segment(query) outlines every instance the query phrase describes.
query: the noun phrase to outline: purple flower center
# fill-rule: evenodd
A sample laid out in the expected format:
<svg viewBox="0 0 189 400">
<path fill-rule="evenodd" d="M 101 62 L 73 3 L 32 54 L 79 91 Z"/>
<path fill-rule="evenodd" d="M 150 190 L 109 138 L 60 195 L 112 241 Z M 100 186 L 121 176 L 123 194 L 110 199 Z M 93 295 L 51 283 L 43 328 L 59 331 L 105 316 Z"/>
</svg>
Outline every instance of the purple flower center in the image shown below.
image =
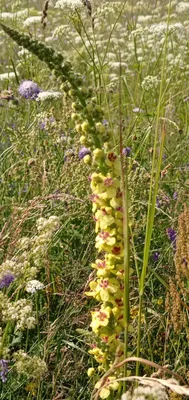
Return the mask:
<svg viewBox="0 0 189 400">
<path fill-rule="evenodd" d="M 37 84 L 34 82 L 30 80 L 25 80 L 27 81 L 23 81 L 19 86 L 18 90 L 20 95 L 26 99 L 36 99 L 38 95 L 41 91 Z"/>
<path fill-rule="evenodd" d="M 127 157 L 129 157 L 131 152 L 131 148 L 129 147 L 125 147 L 127 148 L 123 148 L 122 154 L 126 156 Z"/>
<path fill-rule="evenodd" d="M 14 281 L 15 277 L 12 273 L 8 272 L 0 279 L 0 289 L 3 289 L 5 287 L 9 287 L 10 284 Z"/>
<path fill-rule="evenodd" d="M 6 374 L 7 376 L 8 370 L 8 365 L 9 361 L 8 360 L 0 359 L 0 376 L 3 383 L 5 383 L 7 379 Z"/>
<path fill-rule="evenodd" d="M 82 160 L 86 155 L 90 155 L 91 153 L 90 149 L 86 148 L 87 147 L 82 147 L 79 151 L 78 155 L 80 160 Z"/>
</svg>

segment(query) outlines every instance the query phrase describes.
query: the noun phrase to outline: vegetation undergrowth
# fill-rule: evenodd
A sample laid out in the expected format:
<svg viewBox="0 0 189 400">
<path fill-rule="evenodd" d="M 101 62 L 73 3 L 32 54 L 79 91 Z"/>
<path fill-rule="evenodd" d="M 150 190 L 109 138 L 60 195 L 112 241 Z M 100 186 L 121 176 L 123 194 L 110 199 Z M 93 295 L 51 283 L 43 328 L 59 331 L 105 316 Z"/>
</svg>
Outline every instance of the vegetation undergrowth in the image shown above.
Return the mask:
<svg viewBox="0 0 189 400">
<path fill-rule="evenodd" d="M 189 135 L 188 112 L 188 20 L 189 2 L 176 0 L 162 1 L 146 1 L 128 0 L 101 3 L 97 0 L 48 0 L 43 3 L 25 0 L 12 2 L 0 0 L 1 51 L 0 80 L 0 112 L 1 116 L 0 167 L 0 230 L 0 355 L 1 399 L 45 399 L 110 400 L 181 399 L 189 396 L 188 300 L 189 274 L 189 174 L 188 153 Z"/>
</svg>

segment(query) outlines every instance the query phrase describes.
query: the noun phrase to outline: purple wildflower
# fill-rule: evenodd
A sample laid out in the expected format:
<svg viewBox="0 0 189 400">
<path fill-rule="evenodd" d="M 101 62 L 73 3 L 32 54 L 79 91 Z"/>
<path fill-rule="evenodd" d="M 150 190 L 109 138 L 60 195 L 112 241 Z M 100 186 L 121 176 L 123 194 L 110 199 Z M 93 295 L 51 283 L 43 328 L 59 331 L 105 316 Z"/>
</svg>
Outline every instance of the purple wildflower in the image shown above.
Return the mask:
<svg viewBox="0 0 189 400">
<path fill-rule="evenodd" d="M 173 200 L 177 200 L 178 196 L 178 192 L 174 192 L 173 196 Z"/>
<path fill-rule="evenodd" d="M 105 118 L 102 122 L 102 123 L 104 126 L 108 126 L 108 122 Z"/>
<path fill-rule="evenodd" d="M 161 207 L 161 201 L 159 197 L 157 195 L 156 200 L 156 207 L 159 208 Z"/>
<path fill-rule="evenodd" d="M 79 151 L 78 155 L 80 160 L 82 160 L 86 155 L 90 155 L 91 153 L 90 149 L 86 148 L 87 147 L 82 147 Z"/>
<path fill-rule="evenodd" d="M 36 99 L 38 95 L 41 91 L 37 84 L 34 82 L 30 80 L 24 80 L 19 86 L 18 90 L 21 96 L 25 98 L 26 99 Z"/>
<path fill-rule="evenodd" d="M 14 281 L 15 277 L 11 272 L 7 272 L 7 273 L 3 275 L 3 276 L 0 280 L 0 289 L 4 288 L 5 287 L 9 287 L 10 284 Z"/>
<path fill-rule="evenodd" d="M 171 228 L 167 228 L 167 234 L 170 241 L 172 242 L 174 249 L 176 249 L 176 240 L 177 234 L 175 230 Z"/>
<path fill-rule="evenodd" d="M 8 370 L 8 365 L 9 361 L 4 359 L 0 359 L 0 376 L 3 383 L 5 383 L 7 379 L 6 374 L 7 376 Z"/>
<path fill-rule="evenodd" d="M 153 258 L 154 262 L 157 262 L 159 259 L 160 253 L 158 252 L 154 252 L 153 254 Z"/>
<path fill-rule="evenodd" d="M 125 147 L 127 148 L 123 148 L 122 153 L 124 155 L 127 157 L 129 157 L 131 152 L 131 148 L 129 147 Z"/>
</svg>

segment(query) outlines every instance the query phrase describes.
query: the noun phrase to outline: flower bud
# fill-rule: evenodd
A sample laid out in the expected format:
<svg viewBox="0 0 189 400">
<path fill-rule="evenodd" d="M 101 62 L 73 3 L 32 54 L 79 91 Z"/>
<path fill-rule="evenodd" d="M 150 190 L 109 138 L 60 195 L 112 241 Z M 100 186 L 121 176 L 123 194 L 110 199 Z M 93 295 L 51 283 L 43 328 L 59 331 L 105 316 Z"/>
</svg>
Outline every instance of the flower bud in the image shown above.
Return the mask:
<svg viewBox="0 0 189 400">
<path fill-rule="evenodd" d="M 84 133 L 88 133 L 90 130 L 90 126 L 88 121 L 84 121 L 81 126 L 82 130 Z"/>
<path fill-rule="evenodd" d="M 87 145 L 88 144 L 88 140 L 87 140 L 86 136 L 82 135 L 79 140 L 82 145 Z"/>
<path fill-rule="evenodd" d="M 103 112 L 102 108 L 98 103 L 95 107 L 95 111 L 98 112 Z"/>
<path fill-rule="evenodd" d="M 74 97 L 75 97 L 76 93 L 74 89 L 70 89 L 68 92 L 69 96 Z"/>
<path fill-rule="evenodd" d="M 96 128 L 98 132 L 102 134 L 105 133 L 106 129 L 104 125 L 100 122 L 99 122 L 97 123 L 96 124 Z"/>
<path fill-rule="evenodd" d="M 76 132 L 81 133 L 82 132 L 82 128 L 81 124 L 76 124 L 75 128 Z"/>
<path fill-rule="evenodd" d="M 97 161 L 102 159 L 104 155 L 104 154 L 103 150 L 97 148 L 97 150 L 96 148 L 93 152 L 93 157 L 94 161 Z"/>
<path fill-rule="evenodd" d="M 78 121 L 80 117 L 80 115 L 75 113 L 72 113 L 71 115 L 71 119 L 74 121 Z"/>
<path fill-rule="evenodd" d="M 95 369 L 91 367 L 91 368 L 88 369 L 87 373 L 88 377 L 90 377 L 94 375 L 95 371 Z"/>
<path fill-rule="evenodd" d="M 86 155 L 83 159 L 84 163 L 86 164 L 90 164 L 91 162 L 91 156 L 90 155 Z"/>
<path fill-rule="evenodd" d="M 89 103 L 88 105 L 87 103 L 86 109 L 90 114 L 92 112 L 94 107 L 93 104 Z"/>
</svg>

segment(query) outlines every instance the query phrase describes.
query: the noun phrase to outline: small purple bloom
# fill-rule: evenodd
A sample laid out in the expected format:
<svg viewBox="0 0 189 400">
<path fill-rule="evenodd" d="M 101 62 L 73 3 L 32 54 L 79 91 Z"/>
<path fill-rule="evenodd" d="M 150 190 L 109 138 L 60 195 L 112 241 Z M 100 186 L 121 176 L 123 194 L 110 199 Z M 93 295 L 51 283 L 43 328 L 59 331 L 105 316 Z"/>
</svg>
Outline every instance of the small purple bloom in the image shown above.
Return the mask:
<svg viewBox="0 0 189 400">
<path fill-rule="evenodd" d="M 173 200 L 177 200 L 178 196 L 178 193 L 176 192 L 174 192 L 173 196 Z"/>
<path fill-rule="evenodd" d="M 129 157 L 131 152 L 131 148 L 129 147 L 125 147 L 127 148 L 123 148 L 122 153 L 124 155 L 127 157 Z"/>
<path fill-rule="evenodd" d="M 9 361 L 4 359 L 0 359 L 0 376 L 3 383 L 5 383 L 7 379 L 6 374 L 7 376 L 8 370 L 8 365 Z"/>
<path fill-rule="evenodd" d="M 80 160 L 82 160 L 86 155 L 90 155 L 91 153 L 90 149 L 86 148 L 87 147 L 82 147 L 79 151 L 78 155 Z"/>
<path fill-rule="evenodd" d="M 108 122 L 105 118 L 102 122 L 102 123 L 104 126 L 108 126 Z"/>
<path fill-rule="evenodd" d="M 159 252 L 154 252 L 153 254 L 153 258 L 154 262 L 157 262 L 159 260 L 160 254 Z"/>
<path fill-rule="evenodd" d="M 161 202 L 159 197 L 156 197 L 156 207 L 159 208 L 161 207 Z"/>
<path fill-rule="evenodd" d="M 0 289 L 3 289 L 5 287 L 9 287 L 10 284 L 14 281 L 15 277 L 11 272 L 7 272 L 0 280 Z"/>
<path fill-rule="evenodd" d="M 40 89 L 36 83 L 30 80 L 24 80 L 19 86 L 18 90 L 21 96 L 25 98 L 26 99 L 36 99 L 38 95 L 41 90 Z"/>
<path fill-rule="evenodd" d="M 175 230 L 171 228 L 167 228 L 167 229 L 166 231 L 169 239 L 172 243 L 175 250 L 176 248 L 176 240 L 177 234 Z"/>
</svg>

